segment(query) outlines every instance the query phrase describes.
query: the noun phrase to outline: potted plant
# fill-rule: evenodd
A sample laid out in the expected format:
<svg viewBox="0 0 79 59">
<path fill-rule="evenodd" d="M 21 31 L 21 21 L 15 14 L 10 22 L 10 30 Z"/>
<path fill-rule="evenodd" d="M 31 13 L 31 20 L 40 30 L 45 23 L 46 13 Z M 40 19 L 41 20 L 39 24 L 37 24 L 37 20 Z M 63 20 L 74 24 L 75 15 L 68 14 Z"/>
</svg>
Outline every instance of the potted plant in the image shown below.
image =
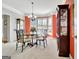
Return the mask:
<svg viewBox="0 0 79 59">
<path fill-rule="evenodd" d="M 36 28 L 35 27 L 31 27 L 31 31 L 33 35 L 34 33 L 35 31 L 36 33 Z"/>
</svg>

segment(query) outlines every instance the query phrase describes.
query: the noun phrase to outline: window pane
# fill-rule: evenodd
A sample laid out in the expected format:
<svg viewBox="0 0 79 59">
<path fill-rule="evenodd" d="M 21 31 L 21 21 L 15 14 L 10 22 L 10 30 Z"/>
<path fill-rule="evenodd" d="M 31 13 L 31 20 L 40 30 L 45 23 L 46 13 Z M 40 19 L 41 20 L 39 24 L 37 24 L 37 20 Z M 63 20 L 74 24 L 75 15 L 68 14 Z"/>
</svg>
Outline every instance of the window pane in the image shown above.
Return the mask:
<svg viewBox="0 0 79 59">
<path fill-rule="evenodd" d="M 43 23 L 42 19 L 38 19 L 38 24 L 40 27 Z"/>
<path fill-rule="evenodd" d="M 24 29 L 24 22 L 22 21 L 20 21 L 20 29 Z"/>
<path fill-rule="evenodd" d="M 43 25 L 47 25 L 47 19 L 45 17 L 43 20 Z"/>
</svg>

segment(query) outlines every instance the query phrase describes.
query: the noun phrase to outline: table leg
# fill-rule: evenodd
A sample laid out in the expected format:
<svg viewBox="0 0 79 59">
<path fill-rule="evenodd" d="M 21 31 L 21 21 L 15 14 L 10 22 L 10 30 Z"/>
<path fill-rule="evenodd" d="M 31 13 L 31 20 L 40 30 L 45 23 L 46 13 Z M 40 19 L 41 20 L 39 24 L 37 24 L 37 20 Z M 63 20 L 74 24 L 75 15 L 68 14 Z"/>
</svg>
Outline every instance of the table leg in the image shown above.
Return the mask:
<svg viewBox="0 0 79 59">
<path fill-rule="evenodd" d="M 33 43 L 33 36 L 32 38 L 32 45 Z"/>
</svg>

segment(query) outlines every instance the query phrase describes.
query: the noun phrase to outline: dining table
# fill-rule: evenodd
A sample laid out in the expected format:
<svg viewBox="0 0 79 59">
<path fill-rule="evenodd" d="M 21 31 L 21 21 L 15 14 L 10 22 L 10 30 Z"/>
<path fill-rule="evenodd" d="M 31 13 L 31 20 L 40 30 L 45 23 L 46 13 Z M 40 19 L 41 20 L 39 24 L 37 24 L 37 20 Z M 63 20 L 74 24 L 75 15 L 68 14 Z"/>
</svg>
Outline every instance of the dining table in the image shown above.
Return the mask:
<svg viewBox="0 0 79 59">
<path fill-rule="evenodd" d="M 36 39 L 36 35 L 38 34 L 29 34 L 25 33 L 24 36 L 31 37 L 31 39 L 30 37 L 31 41 L 30 44 L 34 46 L 36 43 L 36 41 L 34 44 L 34 39 Z"/>
</svg>

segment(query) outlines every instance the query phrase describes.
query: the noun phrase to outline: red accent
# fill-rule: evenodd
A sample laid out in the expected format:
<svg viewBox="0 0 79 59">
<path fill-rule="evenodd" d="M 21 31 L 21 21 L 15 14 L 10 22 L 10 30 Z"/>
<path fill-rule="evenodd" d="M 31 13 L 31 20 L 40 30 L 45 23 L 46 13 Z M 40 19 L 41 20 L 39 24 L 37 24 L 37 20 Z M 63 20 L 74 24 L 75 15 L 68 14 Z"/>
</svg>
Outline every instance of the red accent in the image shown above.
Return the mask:
<svg viewBox="0 0 79 59">
<path fill-rule="evenodd" d="M 56 15 L 53 15 L 52 19 L 53 21 L 53 28 L 52 26 L 53 30 L 53 38 L 56 38 Z"/>
<path fill-rule="evenodd" d="M 71 55 L 73 58 L 74 59 L 74 34 L 73 25 L 72 24 L 74 19 L 73 18 L 73 6 L 74 2 L 73 1 L 75 0 L 66 0 L 66 3 L 68 3 L 70 8 L 70 51 Z"/>
<path fill-rule="evenodd" d="M 30 33 L 30 18 L 27 17 L 29 16 L 25 16 L 25 22 L 24 20 L 25 24 L 25 33 Z"/>
<path fill-rule="evenodd" d="M 74 59 L 74 36 L 73 25 L 72 26 L 73 20 L 73 16 L 72 12 L 73 14 L 72 7 L 74 6 L 70 6 L 70 52 L 73 58 Z"/>
</svg>

